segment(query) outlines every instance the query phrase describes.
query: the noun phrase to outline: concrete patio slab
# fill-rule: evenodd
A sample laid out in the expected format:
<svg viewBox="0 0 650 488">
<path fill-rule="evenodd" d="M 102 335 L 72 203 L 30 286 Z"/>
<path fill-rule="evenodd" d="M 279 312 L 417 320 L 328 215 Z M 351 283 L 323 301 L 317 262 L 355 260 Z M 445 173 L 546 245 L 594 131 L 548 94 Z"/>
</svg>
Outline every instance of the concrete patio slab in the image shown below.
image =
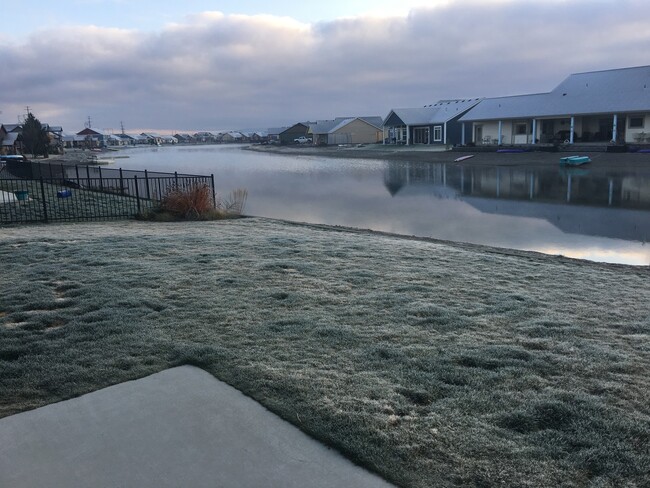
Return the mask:
<svg viewBox="0 0 650 488">
<path fill-rule="evenodd" d="M 387 487 L 392 485 L 352 463 L 270 412 L 253 400 L 197 367 L 184 366 L 164 371 L 142 379 L 117 385 L 73 399 L 9 417 L 0 420 L 0 486 L 5 487 L 211 487 Z"/>
</svg>

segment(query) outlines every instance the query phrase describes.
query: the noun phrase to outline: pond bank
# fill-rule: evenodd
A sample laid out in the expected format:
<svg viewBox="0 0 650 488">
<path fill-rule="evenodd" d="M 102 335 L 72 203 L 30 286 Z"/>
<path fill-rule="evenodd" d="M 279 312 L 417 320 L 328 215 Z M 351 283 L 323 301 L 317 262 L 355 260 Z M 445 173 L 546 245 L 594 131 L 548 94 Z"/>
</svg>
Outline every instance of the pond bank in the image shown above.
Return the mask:
<svg viewBox="0 0 650 488">
<path fill-rule="evenodd" d="M 465 152 L 453 151 L 441 151 L 438 147 L 414 146 L 393 146 L 377 144 L 360 147 L 312 146 L 290 145 L 292 146 L 252 145 L 245 148 L 248 150 L 293 156 L 304 156 L 359 159 L 376 159 L 392 161 L 427 162 L 460 164 L 468 166 L 475 165 L 500 166 L 559 166 L 560 158 L 570 153 L 538 152 L 508 153 L 484 152 L 472 152 L 472 148 L 468 147 Z M 620 153 L 588 152 L 580 151 L 579 155 L 589 155 L 593 162 L 583 167 L 602 171 L 615 170 L 631 170 L 646 169 L 650 172 L 650 153 Z M 453 162 L 457 157 L 471 154 L 475 156 L 461 163 Z"/>
</svg>

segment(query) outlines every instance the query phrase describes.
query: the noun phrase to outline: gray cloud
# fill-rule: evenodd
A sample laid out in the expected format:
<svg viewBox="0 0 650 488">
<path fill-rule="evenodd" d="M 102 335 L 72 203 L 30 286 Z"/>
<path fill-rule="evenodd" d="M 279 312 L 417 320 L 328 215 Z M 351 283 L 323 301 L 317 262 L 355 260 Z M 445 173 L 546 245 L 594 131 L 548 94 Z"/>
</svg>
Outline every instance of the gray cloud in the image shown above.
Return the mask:
<svg viewBox="0 0 650 488">
<path fill-rule="evenodd" d="M 131 128 L 188 129 L 276 126 L 300 120 L 359 114 L 385 115 L 391 107 L 419 106 L 441 98 L 503 95 L 548 90 L 572 72 L 647 64 L 650 33 L 640 20 L 650 18 L 650 3 L 645 0 L 625 0 L 614 2 L 570 2 L 454 3 L 442 8 L 413 10 L 408 17 L 345 19 L 308 25 L 271 17 L 226 16 L 216 13 L 195 14 L 154 34 L 126 30 L 89 27 L 70 27 L 38 32 L 19 45 L 0 38 L 0 65 L 4 74 L 0 79 L 0 119 L 9 122 L 28 104 L 41 119 L 64 125 L 67 130 L 80 129 L 87 115 L 91 115 L 97 128 L 118 127 L 121 120 Z"/>
</svg>

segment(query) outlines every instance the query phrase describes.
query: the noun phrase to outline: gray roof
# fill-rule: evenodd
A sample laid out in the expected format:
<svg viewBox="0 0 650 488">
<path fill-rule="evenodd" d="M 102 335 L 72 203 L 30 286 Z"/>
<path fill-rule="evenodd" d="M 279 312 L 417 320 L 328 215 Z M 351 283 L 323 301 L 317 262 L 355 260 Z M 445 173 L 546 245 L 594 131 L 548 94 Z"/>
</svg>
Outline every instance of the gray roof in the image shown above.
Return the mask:
<svg viewBox="0 0 650 488">
<path fill-rule="evenodd" d="M 418 108 L 403 108 L 393 109 L 382 123 L 384 126 L 393 113 L 406 125 L 426 125 L 438 123 L 444 123 L 473 107 L 480 102 L 481 98 L 472 98 L 470 99 L 441 100 L 433 104 Z"/>
<path fill-rule="evenodd" d="M 8 133 L 2 141 L 2 145 L 5 146 L 13 146 L 16 142 L 17 138 L 21 135 L 18 133 L 12 132 L 14 133 Z"/>
<path fill-rule="evenodd" d="M 463 121 L 491 120 L 540 117 L 562 116 L 650 111 L 650 66 L 638 67 L 572 74 L 550 92 L 544 93 L 484 99 L 459 120 Z"/>
</svg>

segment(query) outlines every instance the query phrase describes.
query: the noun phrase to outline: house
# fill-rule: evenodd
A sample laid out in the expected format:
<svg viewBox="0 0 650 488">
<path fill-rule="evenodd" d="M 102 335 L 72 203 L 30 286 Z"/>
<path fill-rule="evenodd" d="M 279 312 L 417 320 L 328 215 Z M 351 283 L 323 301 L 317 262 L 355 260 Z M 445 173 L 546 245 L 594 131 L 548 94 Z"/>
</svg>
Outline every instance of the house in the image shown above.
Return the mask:
<svg viewBox="0 0 650 488">
<path fill-rule="evenodd" d="M 140 136 L 145 138 L 147 144 L 160 146 L 161 145 L 162 145 L 164 140 L 163 137 L 157 134 L 153 133 L 144 133 L 144 132 L 140 134 Z"/>
<path fill-rule="evenodd" d="M 382 123 L 387 136 L 383 143 L 396 144 L 428 144 L 451 145 L 464 144 L 469 135 L 458 121 L 465 113 L 480 102 L 480 98 L 441 100 L 433 104 L 418 108 L 392 109 Z"/>
<path fill-rule="evenodd" d="M 280 133 L 281 133 L 288 129 L 288 127 L 278 127 L 274 128 L 269 128 L 267 131 L 267 138 L 269 143 L 275 144 L 279 144 L 280 142 Z"/>
<path fill-rule="evenodd" d="M 82 146 L 86 148 L 98 148 L 104 146 L 104 135 L 90 128 L 86 128 L 81 131 L 75 135 L 83 137 L 83 142 Z"/>
<path fill-rule="evenodd" d="M 287 128 L 278 134 L 278 139 L 281 144 L 293 144 L 295 139 L 301 137 L 309 137 L 309 131 L 310 125 L 316 122 L 301 122 L 295 124 L 291 127 Z"/>
<path fill-rule="evenodd" d="M 206 143 L 210 144 L 212 143 L 216 143 L 218 139 L 216 135 L 210 132 L 204 131 L 200 132 L 198 132 L 193 135 L 194 141 L 200 143 Z"/>
<path fill-rule="evenodd" d="M 190 134 L 184 133 L 175 133 L 173 137 L 179 142 L 177 143 L 187 144 L 194 143 L 195 139 Z"/>
<path fill-rule="evenodd" d="M 11 155 L 22 154 L 23 150 L 22 137 L 22 125 L 18 124 L 2 124 L 0 127 L 0 154 L 7 155 Z"/>
<path fill-rule="evenodd" d="M 383 138 L 382 118 L 378 116 L 371 116 L 369 117 L 341 117 L 331 120 L 325 120 L 310 124 L 309 133 L 312 138 L 314 144 L 319 145 L 356 144 L 369 144 L 381 142 Z"/>
<path fill-rule="evenodd" d="M 221 141 L 225 143 L 239 143 L 246 142 L 246 138 L 245 137 L 242 133 L 235 131 L 231 131 L 225 133 L 221 135 Z"/>
<path fill-rule="evenodd" d="M 136 141 L 134 137 L 129 135 L 125 133 L 118 133 L 120 134 L 115 134 L 116 137 L 120 138 L 122 142 L 120 145 L 125 146 L 131 146 L 136 144 Z"/>
<path fill-rule="evenodd" d="M 557 144 L 592 143 L 639 143 L 650 142 L 650 66 L 643 66 L 572 74 L 550 92 L 493 98 L 486 98 L 461 117 L 460 122 L 471 127 L 471 142 L 478 144 L 522 144 L 553 143 Z"/>
<path fill-rule="evenodd" d="M 47 136 L 49 140 L 49 151 L 57 153 L 63 153 L 63 128 L 60 126 L 53 126 L 46 123 L 42 123 L 41 126 L 46 132 Z"/>
</svg>

